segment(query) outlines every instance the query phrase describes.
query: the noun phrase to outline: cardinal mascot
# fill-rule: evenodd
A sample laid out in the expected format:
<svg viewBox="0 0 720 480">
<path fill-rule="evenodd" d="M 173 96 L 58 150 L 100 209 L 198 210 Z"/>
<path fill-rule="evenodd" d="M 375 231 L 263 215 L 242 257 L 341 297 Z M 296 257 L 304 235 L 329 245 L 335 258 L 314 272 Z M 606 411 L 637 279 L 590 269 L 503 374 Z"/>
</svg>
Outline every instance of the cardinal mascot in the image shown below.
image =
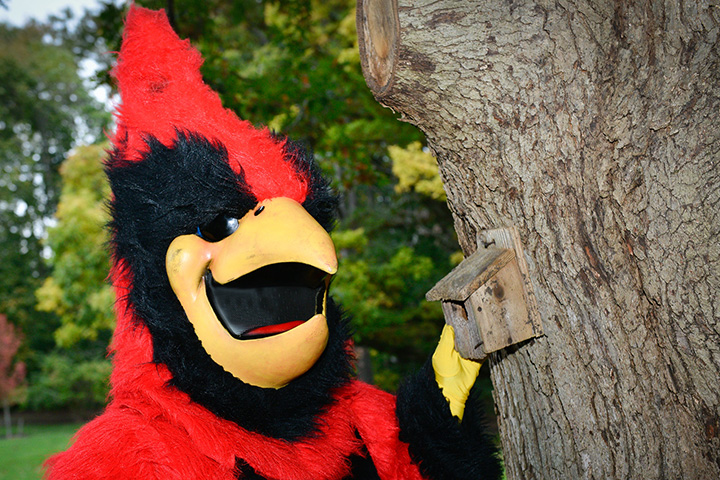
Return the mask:
<svg viewBox="0 0 720 480">
<path fill-rule="evenodd" d="M 328 294 L 330 280 L 337 269 L 337 256 L 328 232 L 334 221 L 336 199 L 309 152 L 286 138 L 253 126 L 222 107 L 218 96 L 201 80 L 201 54 L 173 32 L 164 13 L 131 6 L 114 75 L 122 98 L 106 170 L 112 188 L 111 213 L 112 281 L 117 295 L 111 399 L 105 411 L 79 431 L 69 449 L 46 461 L 47 479 L 195 480 L 488 479 L 498 477 L 499 465 L 476 408 L 465 404 L 480 365 L 461 359 L 453 349 L 453 332 L 446 327 L 433 358 L 401 387 L 396 397 L 354 379 L 348 324 Z"/>
</svg>

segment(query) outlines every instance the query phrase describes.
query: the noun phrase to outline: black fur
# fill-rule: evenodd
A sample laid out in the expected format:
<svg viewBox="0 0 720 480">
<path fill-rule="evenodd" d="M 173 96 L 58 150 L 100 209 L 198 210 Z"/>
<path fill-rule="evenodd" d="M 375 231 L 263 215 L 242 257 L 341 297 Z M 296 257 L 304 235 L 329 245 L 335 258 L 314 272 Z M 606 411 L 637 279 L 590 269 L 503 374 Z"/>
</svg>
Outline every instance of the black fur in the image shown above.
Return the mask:
<svg viewBox="0 0 720 480">
<path fill-rule="evenodd" d="M 398 392 L 397 413 L 400 426 L 400 439 L 408 443 L 411 457 L 426 478 L 434 480 L 445 480 L 496 479 L 500 478 L 501 470 L 497 454 L 497 449 L 486 433 L 482 412 L 477 408 L 476 393 L 473 389 L 467 402 L 462 422 L 452 416 L 448 404 L 435 380 L 431 364 L 429 360 L 423 368 L 401 386 Z"/>
<path fill-rule="evenodd" d="M 315 162 L 311 151 L 306 148 L 302 143 L 286 140 L 285 149 L 286 158 L 294 165 L 296 171 L 308 180 L 308 195 L 302 206 L 329 232 L 335 226 L 338 204 L 338 197 L 334 193 L 325 177 L 321 173 Z"/>
<path fill-rule="evenodd" d="M 258 474 L 245 460 L 236 457 L 236 469 L 238 473 L 237 478 L 240 480 L 268 480 L 265 478 Z"/>
<path fill-rule="evenodd" d="M 362 454 L 354 454 L 349 459 L 351 471 L 349 475 L 342 480 L 381 480 L 375 466 L 366 448 L 363 448 Z M 261 476 L 244 460 L 236 457 L 236 468 L 238 472 L 238 479 L 245 480 L 267 480 Z"/>
<path fill-rule="evenodd" d="M 354 455 L 350 457 L 351 471 L 350 475 L 343 480 L 380 480 L 380 478 L 374 463 L 371 457 L 365 448 L 362 455 Z"/>
<path fill-rule="evenodd" d="M 153 338 L 154 362 L 166 364 L 173 376 L 171 385 L 188 393 L 192 399 L 217 415 L 258 433 L 291 441 L 311 435 L 316 431 L 319 414 L 333 401 L 332 390 L 347 382 L 352 370 L 351 361 L 345 347 L 349 335 L 340 311 L 332 301 L 328 301 L 329 345 L 314 367 L 282 389 L 264 389 L 243 383 L 214 363 L 202 347 L 178 300 L 170 287 L 165 268 L 165 252 L 175 237 L 196 232 L 197 227 L 224 213 L 240 218 L 257 204 L 242 175 L 235 174 L 227 163 L 227 155 L 223 146 L 192 133 L 178 132 L 175 144 L 170 149 L 152 137 L 147 139 L 148 152 L 141 162 L 126 162 L 121 158 L 122 145 L 110 155 L 106 170 L 115 197 L 110 203 L 113 256 L 123 262 L 133 278 L 128 300 L 138 321 L 146 324 Z M 336 202 L 326 183 L 317 179 L 312 157 L 293 153 L 288 159 L 302 172 L 310 172 L 311 191 L 306 208 L 322 225 L 329 226 L 332 222 L 328 215 Z"/>
</svg>

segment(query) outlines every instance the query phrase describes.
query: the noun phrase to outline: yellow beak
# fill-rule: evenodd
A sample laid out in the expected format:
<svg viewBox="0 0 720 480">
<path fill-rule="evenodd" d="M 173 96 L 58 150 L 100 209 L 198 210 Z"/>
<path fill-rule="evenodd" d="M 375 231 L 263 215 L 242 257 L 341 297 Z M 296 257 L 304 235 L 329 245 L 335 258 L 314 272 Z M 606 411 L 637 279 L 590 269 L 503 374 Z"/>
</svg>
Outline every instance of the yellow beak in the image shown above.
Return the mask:
<svg viewBox="0 0 720 480">
<path fill-rule="evenodd" d="M 326 347 L 329 335 L 326 317 L 326 288 L 320 290 L 319 308 L 307 318 L 288 318 L 289 325 L 300 324 L 282 332 L 262 338 L 242 339 L 230 332 L 220 319 L 208 296 L 208 280 L 225 287 L 244 276 L 272 265 L 299 264 L 330 276 L 337 272 L 337 259 L 333 243 L 327 232 L 296 202 L 287 198 L 275 198 L 264 201 L 239 220 L 237 231 L 217 242 L 209 242 L 195 235 L 180 236 L 171 243 L 166 256 L 166 267 L 171 286 L 203 346 L 212 359 L 230 373 L 246 383 L 265 388 L 280 388 L 307 371 L 314 365 Z M 229 311 L 230 315 L 244 315 L 242 307 L 236 312 Z M 285 303 L 272 301 L 269 309 L 275 308 L 275 303 Z M 244 285 L 245 290 L 253 286 Z M 268 311 L 268 318 L 274 314 Z"/>
</svg>

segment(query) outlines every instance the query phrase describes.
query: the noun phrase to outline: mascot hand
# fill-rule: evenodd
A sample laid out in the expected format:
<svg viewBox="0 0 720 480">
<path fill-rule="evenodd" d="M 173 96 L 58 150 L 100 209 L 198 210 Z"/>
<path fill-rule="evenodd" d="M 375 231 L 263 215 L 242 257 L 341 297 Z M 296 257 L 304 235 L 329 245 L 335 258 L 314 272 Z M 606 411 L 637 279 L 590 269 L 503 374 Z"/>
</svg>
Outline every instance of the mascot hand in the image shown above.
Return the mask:
<svg viewBox="0 0 720 480">
<path fill-rule="evenodd" d="M 445 325 L 441 335 L 439 343 L 432 358 L 432 363 L 436 380 L 444 396 L 448 400 L 451 412 L 455 416 L 462 420 L 466 401 L 470 390 L 476 379 L 481 366 L 481 363 L 462 358 L 454 347 L 454 331 L 451 326 Z"/>
</svg>

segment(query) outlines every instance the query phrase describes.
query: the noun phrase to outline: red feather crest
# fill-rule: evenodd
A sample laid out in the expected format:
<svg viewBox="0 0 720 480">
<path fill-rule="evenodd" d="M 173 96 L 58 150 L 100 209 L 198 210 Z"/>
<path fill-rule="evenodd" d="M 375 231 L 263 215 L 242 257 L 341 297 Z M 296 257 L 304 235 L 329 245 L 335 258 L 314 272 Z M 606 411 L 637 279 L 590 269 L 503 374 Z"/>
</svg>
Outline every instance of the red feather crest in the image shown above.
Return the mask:
<svg viewBox="0 0 720 480">
<path fill-rule="evenodd" d="M 178 130 L 198 133 L 209 139 L 222 143 L 228 152 L 230 166 L 237 172 L 244 171 L 246 180 L 258 201 L 283 195 L 302 203 L 307 193 L 307 181 L 284 158 L 284 142 L 274 139 L 267 128 L 259 129 L 222 106 L 219 96 L 203 81 L 200 70 L 203 60 L 199 52 L 186 40 L 181 40 L 171 27 L 164 11 L 153 11 L 132 5 L 127 16 L 121 50 L 113 75 L 117 80 L 122 101 L 116 112 L 117 126 L 114 143 L 126 161 L 140 161 L 146 150 L 145 137 L 152 135 L 168 147 L 173 144 Z"/>
</svg>

